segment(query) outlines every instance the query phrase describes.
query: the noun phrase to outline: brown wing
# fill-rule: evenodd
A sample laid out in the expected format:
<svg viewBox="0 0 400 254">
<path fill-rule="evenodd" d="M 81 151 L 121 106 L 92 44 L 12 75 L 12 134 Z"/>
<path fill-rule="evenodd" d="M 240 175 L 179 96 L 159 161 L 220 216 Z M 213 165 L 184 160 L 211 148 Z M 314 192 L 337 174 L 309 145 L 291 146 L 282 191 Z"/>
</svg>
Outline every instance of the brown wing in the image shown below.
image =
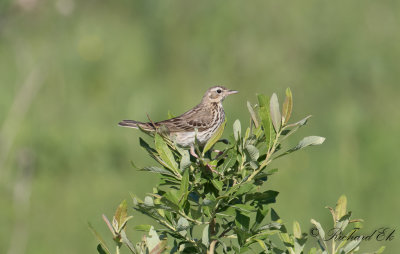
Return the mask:
<svg viewBox="0 0 400 254">
<path fill-rule="evenodd" d="M 215 116 L 215 110 L 209 107 L 204 107 L 204 105 L 199 105 L 191 110 L 177 117 L 159 122 L 155 123 L 156 126 L 164 125 L 168 128 L 170 132 L 193 131 L 197 128 L 199 132 L 211 127 L 214 121 L 213 120 Z"/>
</svg>

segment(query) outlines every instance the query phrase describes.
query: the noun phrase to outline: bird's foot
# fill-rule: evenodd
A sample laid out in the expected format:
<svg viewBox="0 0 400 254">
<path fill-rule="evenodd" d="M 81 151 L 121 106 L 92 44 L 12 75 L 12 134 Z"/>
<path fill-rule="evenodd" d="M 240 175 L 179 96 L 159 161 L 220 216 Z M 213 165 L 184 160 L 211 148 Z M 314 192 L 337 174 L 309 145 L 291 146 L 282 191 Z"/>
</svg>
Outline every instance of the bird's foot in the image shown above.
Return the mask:
<svg viewBox="0 0 400 254">
<path fill-rule="evenodd" d="M 206 169 L 207 167 L 210 171 L 219 175 L 220 173 L 214 169 L 217 167 L 214 165 L 212 165 L 208 163 L 206 165 Z"/>
<path fill-rule="evenodd" d="M 195 152 L 194 146 L 191 146 L 190 149 L 190 154 L 197 159 L 199 159 L 199 157 Z"/>
</svg>

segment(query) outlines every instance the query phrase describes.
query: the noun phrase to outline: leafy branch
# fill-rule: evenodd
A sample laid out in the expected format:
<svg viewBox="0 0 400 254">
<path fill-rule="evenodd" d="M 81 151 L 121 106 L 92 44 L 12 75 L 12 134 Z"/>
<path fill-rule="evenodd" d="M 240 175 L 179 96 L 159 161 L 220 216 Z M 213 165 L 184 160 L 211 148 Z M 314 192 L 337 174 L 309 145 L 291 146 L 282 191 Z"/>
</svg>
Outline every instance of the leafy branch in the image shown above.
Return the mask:
<svg viewBox="0 0 400 254">
<path fill-rule="evenodd" d="M 274 160 L 309 146 L 322 144 L 326 138 L 315 136 L 304 137 L 295 147 L 283 149 L 285 140 L 308 122 L 310 115 L 294 123 L 289 123 L 292 114 L 293 100 L 291 90 L 287 89 L 281 113 L 278 98 L 275 92 L 269 100 L 265 95 L 258 95 L 258 102 L 255 106 L 248 102 L 247 107 L 250 114 L 250 123 L 243 133 L 241 122 L 237 119 L 233 125 L 233 132 L 228 139 L 220 143 L 225 126 L 225 122 L 202 148 L 195 142 L 198 158 L 191 157 L 188 151 L 180 147 L 169 139 L 162 127 L 157 129 L 155 133 L 143 132 L 149 135 L 153 145 L 140 138 L 140 146 L 160 165 L 154 166 L 138 167 L 132 164 L 135 168 L 160 175 L 160 182 L 143 200 L 134 195 L 132 197 L 134 210 L 153 219 L 159 225 L 137 225 L 135 229 L 147 232 L 141 241 L 133 245 L 126 235 L 127 222 L 133 217 L 127 215 L 127 205 L 125 201 L 118 208 L 111 223 L 103 217 L 112 234 L 116 247 L 116 253 L 120 253 L 121 246 L 126 246 L 131 253 L 214 253 L 218 252 L 229 253 L 245 253 L 249 251 L 263 251 L 260 253 L 283 253 L 298 254 L 302 253 L 307 240 L 307 234 L 301 232 L 300 226 L 296 221 L 293 225 L 293 234 L 289 233 L 283 221 L 272 207 L 279 192 L 272 190 L 265 190 L 261 188 L 278 169 L 268 167 Z M 351 243 L 331 246 L 332 254 L 341 253 L 353 253 L 356 249 L 348 247 Z M 99 242 L 98 249 L 99 253 L 111 253 L 105 242 L 93 228 L 91 228 Z M 338 222 L 334 225 L 344 225 L 343 202 L 335 213 Z M 312 253 L 327 253 L 326 243 L 319 241 L 320 250 L 312 249 Z M 274 235 L 279 236 L 280 242 L 273 240 Z M 320 224 L 313 220 L 312 223 L 320 229 Z M 213 150 L 217 145 L 220 150 Z"/>
</svg>

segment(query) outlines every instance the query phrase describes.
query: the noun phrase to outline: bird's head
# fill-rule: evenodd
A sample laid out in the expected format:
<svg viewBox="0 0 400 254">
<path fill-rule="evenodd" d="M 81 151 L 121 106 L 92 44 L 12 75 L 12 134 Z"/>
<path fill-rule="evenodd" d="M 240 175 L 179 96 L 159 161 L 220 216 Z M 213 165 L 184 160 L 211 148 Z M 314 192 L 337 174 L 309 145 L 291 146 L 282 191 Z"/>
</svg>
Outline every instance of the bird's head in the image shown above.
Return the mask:
<svg viewBox="0 0 400 254">
<path fill-rule="evenodd" d="M 230 90 L 222 86 L 215 86 L 210 88 L 209 88 L 204 95 L 202 101 L 202 103 L 218 103 L 223 101 L 228 95 L 238 93 L 238 91 L 232 90 Z"/>
</svg>

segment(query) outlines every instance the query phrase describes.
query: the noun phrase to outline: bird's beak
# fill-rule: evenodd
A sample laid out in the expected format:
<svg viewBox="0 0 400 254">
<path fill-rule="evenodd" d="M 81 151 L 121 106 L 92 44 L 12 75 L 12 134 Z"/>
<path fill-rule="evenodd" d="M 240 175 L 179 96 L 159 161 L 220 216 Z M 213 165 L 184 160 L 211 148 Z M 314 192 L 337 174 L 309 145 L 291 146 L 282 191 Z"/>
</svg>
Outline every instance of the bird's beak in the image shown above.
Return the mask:
<svg viewBox="0 0 400 254">
<path fill-rule="evenodd" d="M 235 90 L 234 90 L 229 90 L 225 93 L 228 95 L 235 94 L 239 92 Z"/>
</svg>

